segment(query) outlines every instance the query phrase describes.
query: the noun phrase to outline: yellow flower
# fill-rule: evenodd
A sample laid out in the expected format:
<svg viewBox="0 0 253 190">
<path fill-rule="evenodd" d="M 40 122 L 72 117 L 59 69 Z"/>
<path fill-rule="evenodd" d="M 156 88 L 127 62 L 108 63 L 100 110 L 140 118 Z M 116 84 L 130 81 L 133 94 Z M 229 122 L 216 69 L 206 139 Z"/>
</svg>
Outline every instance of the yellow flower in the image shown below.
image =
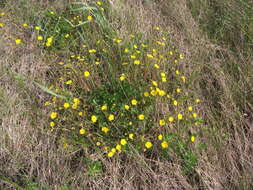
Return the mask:
<svg viewBox="0 0 253 190">
<path fill-rule="evenodd" d="M 114 152 L 110 152 L 106 155 L 109 157 L 113 157 L 115 153 Z"/>
<path fill-rule="evenodd" d="M 35 30 L 39 31 L 40 29 L 41 31 L 41 27 L 39 26 L 35 26 Z"/>
<path fill-rule="evenodd" d="M 154 58 L 152 54 L 147 54 L 147 57 L 150 58 Z"/>
<path fill-rule="evenodd" d="M 4 24 L 2 23 L 0 23 L 0 27 L 4 27 Z"/>
<path fill-rule="evenodd" d="M 140 64 L 140 60 L 135 60 L 134 63 L 135 65 L 139 65 Z"/>
<path fill-rule="evenodd" d="M 110 128 L 104 127 L 102 127 L 101 131 L 105 133 L 108 133 L 109 129 Z"/>
<path fill-rule="evenodd" d="M 184 55 L 182 54 L 180 54 L 180 59 L 184 59 Z"/>
<path fill-rule="evenodd" d="M 195 136 L 191 136 L 191 142 L 195 142 Z"/>
<path fill-rule="evenodd" d="M 89 53 L 96 53 L 96 50 L 95 49 L 91 49 L 87 51 L 89 51 Z"/>
<path fill-rule="evenodd" d="M 84 75 L 87 79 L 90 75 L 91 74 L 87 71 L 86 72 L 85 70 Z"/>
<path fill-rule="evenodd" d="M 94 115 L 91 116 L 91 120 L 94 124 L 97 120 L 97 117 Z"/>
<path fill-rule="evenodd" d="M 46 46 L 48 47 L 51 46 L 53 39 L 53 37 L 48 37 L 50 38 L 47 38 Z"/>
<path fill-rule="evenodd" d="M 65 104 L 64 102 L 64 108 L 66 109 L 70 107 L 70 105 L 67 101 Z"/>
<path fill-rule="evenodd" d="M 101 145 L 101 142 L 97 142 L 96 145 L 99 146 Z"/>
<path fill-rule="evenodd" d="M 23 27 L 28 27 L 28 24 L 24 23 L 26 24 L 23 24 Z"/>
<path fill-rule="evenodd" d="M 65 38 L 69 38 L 70 36 L 71 35 L 67 34 L 66 33 Z"/>
<path fill-rule="evenodd" d="M 166 82 L 167 81 L 166 77 L 162 77 L 162 82 Z"/>
<path fill-rule="evenodd" d="M 191 107 L 190 105 L 188 108 L 189 111 L 192 111 L 193 109 L 192 105 Z"/>
<path fill-rule="evenodd" d="M 102 2 L 100 1 L 95 2 L 99 5 L 102 5 Z"/>
<path fill-rule="evenodd" d="M 145 147 L 148 149 L 149 149 L 153 146 L 152 143 L 153 142 L 148 141 L 145 143 Z"/>
<path fill-rule="evenodd" d="M 129 137 L 132 141 L 134 137 L 134 134 L 130 133 L 129 136 Z"/>
<path fill-rule="evenodd" d="M 138 117 L 139 120 L 144 120 L 145 118 L 146 117 L 142 114 L 138 115 Z"/>
<path fill-rule="evenodd" d="M 116 149 L 114 147 L 113 149 L 112 147 L 111 152 L 116 153 Z"/>
<path fill-rule="evenodd" d="M 80 135 L 81 134 L 82 135 L 86 133 L 86 130 L 82 128 L 79 130 Z"/>
<path fill-rule="evenodd" d="M 115 118 L 116 117 L 112 114 L 110 114 L 108 118 L 109 121 L 113 121 Z"/>
<path fill-rule="evenodd" d="M 144 96 L 147 97 L 149 96 L 149 92 L 144 92 Z"/>
<path fill-rule="evenodd" d="M 154 86 L 158 86 L 158 83 L 156 81 L 152 81 L 152 83 Z"/>
<path fill-rule="evenodd" d="M 122 148 L 120 144 L 117 144 L 116 146 L 116 150 L 121 151 L 121 147 Z"/>
<path fill-rule="evenodd" d="M 179 70 L 176 70 L 175 72 L 178 76 L 179 74 Z"/>
<path fill-rule="evenodd" d="M 160 134 L 159 136 L 158 134 L 158 140 L 162 140 L 163 138 L 164 137 Z"/>
<path fill-rule="evenodd" d="M 174 107 L 175 106 L 179 105 L 178 104 L 178 103 L 175 99 L 173 102 Z"/>
<path fill-rule="evenodd" d="M 79 116 L 83 116 L 83 112 L 79 112 L 78 114 Z"/>
<path fill-rule="evenodd" d="M 196 99 L 195 102 L 198 103 L 200 102 L 200 99 Z"/>
<path fill-rule="evenodd" d="M 128 144 L 127 143 L 126 139 L 121 139 L 120 144 L 124 146 L 124 145 Z"/>
<path fill-rule="evenodd" d="M 128 47 L 127 49 L 126 47 L 124 50 L 125 53 L 128 53 L 129 51 Z"/>
<path fill-rule="evenodd" d="M 164 149 L 168 148 L 168 143 L 165 141 L 164 140 L 161 144 L 162 148 Z"/>
<path fill-rule="evenodd" d="M 183 116 L 183 115 L 179 113 L 178 116 L 178 120 L 182 120 Z"/>
<path fill-rule="evenodd" d="M 177 93 L 180 93 L 181 91 L 180 87 L 179 89 L 178 87 L 176 90 Z"/>
<path fill-rule="evenodd" d="M 60 62 L 57 64 L 61 65 L 64 65 L 64 62 Z"/>
<path fill-rule="evenodd" d="M 73 81 L 71 80 L 69 80 L 65 82 L 67 83 L 65 84 L 69 85 L 73 83 Z"/>
<path fill-rule="evenodd" d="M 168 121 L 169 119 L 169 122 L 173 122 L 174 120 L 174 118 L 173 117 L 169 117 Z"/>
<path fill-rule="evenodd" d="M 72 106 L 73 109 L 77 109 L 78 108 L 78 104 L 76 103 L 75 102 Z"/>
<path fill-rule="evenodd" d="M 50 116 L 52 118 L 50 119 L 55 119 L 57 116 L 57 112 L 52 112 Z"/>
<path fill-rule="evenodd" d="M 107 105 L 103 105 L 101 108 L 102 111 L 106 111 L 107 109 Z"/>
<path fill-rule="evenodd" d="M 21 43 L 23 41 L 20 39 L 16 39 L 15 41 L 17 45 Z"/>
<path fill-rule="evenodd" d="M 131 55 L 130 57 L 131 59 L 135 59 L 137 57 L 135 55 Z"/>
<path fill-rule="evenodd" d="M 50 123 L 50 127 L 54 127 L 55 125 L 55 124 L 52 120 Z"/>
<path fill-rule="evenodd" d="M 197 117 L 197 113 L 194 113 L 192 114 L 195 119 Z"/>
<path fill-rule="evenodd" d="M 126 75 L 122 74 L 119 79 L 122 81 L 125 80 L 125 76 Z"/>
<path fill-rule="evenodd" d="M 133 47 L 136 49 L 139 47 L 135 44 Z"/>
<path fill-rule="evenodd" d="M 161 90 L 158 92 L 160 96 L 165 96 L 166 94 L 167 93 L 163 90 Z"/>
<path fill-rule="evenodd" d="M 129 110 L 130 106 L 129 108 L 129 105 L 125 105 L 124 108 L 127 110 Z"/>
<path fill-rule="evenodd" d="M 181 76 L 182 81 L 185 83 L 186 79 L 186 77 L 185 76 Z"/>
<path fill-rule="evenodd" d="M 81 101 L 77 98 L 74 98 L 73 101 L 74 103 L 79 104 L 80 102 Z"/>
<path fill-rule="evenodd" d="M 137 105 L 137 103 L 138 103 L 136 99 L 134 99 L 131 101 L 132 105 Z"/>
<path fill-rule="evenodd" d="M 165 124 L 165 120 L 160 120 L 159 122 L 160 126 L 164 126 Z"/>
<path fill-rule="evenodd" d="M 87 18 L 88 21 L 92 21 L 93 17 L 89 15 Z"/>
<path fill-rule="evenodd" d="M 154 68 L 159 69 L 160 67 L 158 64 L 154 64 Z"/>
<path fill-rule="evenodd" d="M 151 93 L 152 96 L 156 96 L 157 95 L 157 91 L 156 90 L 152 90 Z"/>
<path fill-rule="evenodd" d="M 37 38 L 39 41 L 43 40 L 43 38 L 40 34 Z"/>
</svg>

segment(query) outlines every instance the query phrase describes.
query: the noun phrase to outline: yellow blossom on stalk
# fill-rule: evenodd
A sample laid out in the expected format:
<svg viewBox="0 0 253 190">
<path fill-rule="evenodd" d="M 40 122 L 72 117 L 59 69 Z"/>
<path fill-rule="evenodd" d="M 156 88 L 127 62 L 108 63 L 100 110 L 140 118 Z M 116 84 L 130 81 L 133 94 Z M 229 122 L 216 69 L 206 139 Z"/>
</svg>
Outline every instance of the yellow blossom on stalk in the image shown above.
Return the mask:
<svg viewBox="0 0 253 190">
<path fill-rule="evenodd" d="M 181 76 L 182 81 L 185 83 L 186 79 L 186 77 L 185 76 Z"/>
<path fill-rule="evenodd" d="M 165 121 L 166 120 L 160 120 L 159 123 L 160 126 L 164 126 L 166 124 Z"/>
<path fill-rule="evenodd" d="M 51 104 L 49 101 L 46 101 L 44 105 L 47 106 Z"/>
<path fill-rule="evenodd" d="M 191 142 L 195 142 L 195 136 L 191 136 Z"/>
<path fill-rule="evenodd" d="M 70 105 L 67 101 L 65 104 L 64 102 L 64 108 L 66 109 L 70 107 Z"/>
<path fill-rule="evenodd" d="M 152 81 L 152 83 L 154 86 L 158 86 L 158 83 L 156 81 Z"/>
<path fill-rule="evenodd" d="M 165 96 L 166 94 L 167 93 L 163 90 L 161 90 L 158 92 L 160 96 Z"/>
<path fill-rule="evenodd" d="M 86 130 L 82 128 L 79 130 L 80 135 L 81 134 L 82 135 L 86 133 Z"/>
<path fill-rule="evenodd" d="M 177 93 L 180 93 L 181 91 L 180 87 L 179 89 L 178 87 L 176 90 Z"/>
<path fill-rule="evenodd" d="M 74 103 L 79 104 L 80 102 L 81 101 L 77 98 L 74 98 L 73 101 Z"/>
<path fill-rule="evenodd" d="M 174 107 L 175 106 L 179 105 L 178 104 L 178 103 L 175 99 L 173 102 Z"/>
<path fill-rule="evenodd" d="M 135 65 L 139 65 L 140 64 L 140 60 L 135 60 L 134 63 Z"/>
<path fill-rule="evenodd" d="M 97 119 L 98 118 L 94 115 L 91 116 L 91 121 L 94 123 L 96 123 Z"/>
<path fill-rule="evenodd" d="M 129 51 L 128 47 L 127 49 L 126 47 L 124 50 L 125 53 L 128 53 Z"/>
<path fill-rule="evenodd" d="M 163 135 L 159 134 L 161 135 L 158 135 L 158 140 L 162 140 L 163 139 Z"/>
<path fill-rule="evenodd" d="M 87 18 L 88 21 L 92 21 L 93 17 L 89 15 Z"/>
<path fill-rule="evenodd" d="M 108 107 L 106 106 L 108 105 L 103 105 L 101 108 L 102 111 L 106 111 Z"/>
<path fill-rule="evenodd" d="M 125 105 L 124 108 L 127 110 L 129 110 L 130 106 L 129 108 L 129 105 Z"/>
<path fill-rule="evenodd" d="M 144 92 L 144 96 L 147 97 L 149 96 L 149 92 Z"/>
<path fill-rule="evenodd" d="M 166 82 L 167 80 L 167 78 L 166 77 L 162 77 L 162 82 Z"/>
<path fill-rule="evenodd" d="M 138 117 L 139 120 L 144 120 L 145 118 L 146 117 L 142 114 L 138 115 Z"/>
<path fill-rule="evenodd" d="M 134 134 L 132 133 L 131 134 L 130 132 L 129 137 L 132 141 L 134 137 Z"/>
<path fill-rule="evenodd" d="M 153 146 L 152 143 L 153 142 L 148 141 L 145 143 L 145 147 L 148 149 L 149 149 Z"/>
<path fill-rule="evenodd" d="M 197 113 L 194 113 L 192 114 L 195 119 L 197 117 Z"/>
<path fill-rule="evenodd" d="M 75 102 L 72 106 L 73 109 L 77 109 L 78 108 L 78 104 L 76 103 Z"/>
<path fill-rule="evenodd" d="M 122 148 L 120 144 L 117 144 L 116 146 L 116 150 L 121 151 L 121 147 Z"/>
<path fill-rule="evenodd" d="M 166 75 L 163 71 L 161 74 L 160 72 L 161 77 L 166 77 Z"/>
<path fill-rule="evenodd" d="M 57 64 L 61 65 L 64 65 L 64 62 L 60 62 Z"/>
<path fill-rule="evenodd" d="M 51 46 L 53 39 L 53 37 L 48 37 L 50 38 L 47 38 L 46 46 L 48 47 Z"/>
<path fill-rule="evenodd" d="M 57 112 L 52 112 L 50 116 L 52 118 L 50 119 L 55 119 L 57 116 Z"/>
<path fill-rule="evenodd" d="M 110 114 L 108 118 L 109 121 L 113 121 L 115 118 L 116 117 L 112 114 Z"/>
<path fill-rule="evenodd" d="M 180 54 L 180 59 L 184 59 L 184 55 L 182 54 Z"/>
<path fill-rule="evenodd" d="M 111 152 L 116 153 L 116 148 L 112 148 L 111 151 Z"/>
<path fill-rule="evenodd" d="M 91 74 L 87 71 L 86 72 L 85 70 L 84 75 L 87 79 L 90 75 Z"/>
<path fill-rule="evenodd" d="M 37 38 L 39 41 L 43 40 L 43 38 L 40 34 Z"/>
<path fill-rule="evenodd" d="M 55 126 L 55 122 L 51 121 L 50 123 L 50 127 L 54 127 Z"/>
<path fill-rule="evenodd" d="M 74 82 L 71 80 L 70 80 L 66 81 L 67 86 L 68 85 L 70 85 Z"/>
<path fill-rule="evenodd" d="M 67 34 L 63 37 L 68 38 L 71 36 L 68 34 Z"/>
<path fill-rule="evenodd" d="M 109 157 L 113 157 L 115 153 L 114 152 L 110 152 L 106 155 Z"/>
<path fill-rule="evenodd" d="M 164 140 L 161 144 L 162 148 L 164 149 L 168 148 L 168 143 L 165 141 Z"/>
<path fill-rule="evenodd" d="M 90 53 L 96 53 L 96 50 L 95 49 L 91 49 L 87 51 Z"/>
<path fill-rule="evenodd" d="M 174 117 L 170 116 L 168 120 L 170 121 L 168 122 L 173 122 L 174 121 Z"/>
<path fill-rule="evenodd" d="M 196 99 L 195 102 L 198 103 L 200 102 L 200 99 Z"/>
<path fill-rule="evenodd" d="M 83 116 L 83 112 L 79 112 L 78 114 L 79 116 Z"/>
<path fill-rule="evenodd" d="M 16 39 L 15 42 L 17 45 L 21 43 L 23 41 L 20 39 Z"/>
<path fill-rule="evenodd" d="M 189 111 L 192 111 L 193 109 L 192 105 L 191 107 L 190 105 L 188 108 Z"/>
<path fill-rule="evenodd" d="M 41 31 L 41 27 L 39 26 L 35 26 L 35 30 L 39 31 L 40 29 Z"/>
<path fill-rule="evenodd" d="M 137 103 L 138 103 L 136 99 L 134 99 L 131 101 L 132 105 L 137 105 Z"/>
<path fill-rule="evenodd" d="M 139 47 L 135 44 L 133 47 L 136 49 Z"/>
<path fill-rule="evenodd" d="M 154 68 L 159 69 L 160 67 L 158 64 L 154 64 Z"/>
<path fill-rule="evenodd" d="M 101 145 L 101 142 L 96 142 L 96 145 L 99 146 Z"/>
<path fill-rule="evenodd" d="M 125 74 L 121 74 L 120 78 L 118 78 L 122 81 L 125 80 L 126 76 L 125 78 Z"/>
<path fill-rule="evenodd" d="M 151 54 L 147 54 L 147 57 L 149 58 L 153 58 L 155 57 Z"/>
<path fill-rule="evenodd" d="M 2 23 L 0 23 L 0 27 L 4 27 L 4 24 Z"/>
<path fill-rule="evenodd" d="M 127 143 L 126 139 L 121 139 L 120 142 L 120 144 L 124 146 L 124 145 L 128 144 Z"/>
<path fill-rule="evenodd" d="M 155 90 L 153 90 L 150 92 L 152 96 L 156 96 L 157 95 L 157 91 Z"/>
<path fill-rule="evenodd" d="M 108 133 L 109 129 L 110 128 L 104 127 L 102 127 L 101 131 L 105 133 Z"/>
<path fill-rule="evenodd" d="M 179 113 L 178 116 L 178 120 L 182 120 L 183 119 L 183 115 Z"/>
<path fill-rule="evenodd" d="M 137 57 L 135 55 L 131 55 L 130 57 L 131 59 L 135 59 Z"/>
<path fill-rule="evenodd" d="M 28 24 L 24 23 L 26 24 L 23 24 L 23 27 L 28 27 Z"/>
<path fill-rule="evenodd" d="M 175 72 L 178 76 L 179 74 L 179 70 L 176 70 Z"/>
<path fill-rule="evenodd" d="M 4 16 L 5 14 L 6 13 L 2 12 L 1 11 L 0 16 Z"/>
</svg>

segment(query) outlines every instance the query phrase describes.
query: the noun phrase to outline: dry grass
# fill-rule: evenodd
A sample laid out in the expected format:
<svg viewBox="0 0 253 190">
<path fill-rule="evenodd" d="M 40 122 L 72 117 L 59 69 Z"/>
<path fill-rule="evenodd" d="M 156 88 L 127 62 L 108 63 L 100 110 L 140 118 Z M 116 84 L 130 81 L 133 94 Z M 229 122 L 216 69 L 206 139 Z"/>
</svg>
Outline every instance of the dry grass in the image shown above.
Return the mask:
<svg viewBox="0 0 253 190">
<path fill-rule="evenodd" d="M 46 96 L 30 82 L 36 79 L 41 81 L 46 80 L 46 71 L 49 63 L 40 52 L 33 47 L 23 50 L 10 47 L 6 42 L 17 31 L 13 31 L 11 24 L 5 29 L 8 35 L 1 35 L 0 60 L 0 189 L 28 189 L 27 184 L 37 183 L 33 188 L 58 189 L 124 189 L 128 190 L 135 189 L 218 189 L 252 189 L 253 173 L 253 139 L 253 101 L 252 97 L 253 67 L 252 57 L 242 55 L 239 50 L 239 56 L 230 50 L 229 44 L 223 45 L 214 42 L 201 28 L 197 18 L 193 17 L 186 0 L 172 1 L 134 1 L 128 1 L 112 1 L 114 12 L 112 22 L 122 36 L 139 31 L 144 32 L 147 38 L 152 36 L 152 28 L 157 25 L 163 26 L 171 32 L 171 38 L 186 54 L 187 65 L 183 68 L 192 74 L 192 91 L 201 96 L 204 101 L 200 109 L 206 119 L 205 128 L 201 138 L 208 148 L 198 154 L 198 163 L 190 177 L 185 175 L 179 158 L 175 157 L 173 161 L 151 160 L 137 154 L 123 160 L 109 161 L 96 155 L 90 155 L 95 160 L 101 160 L 104 166 L 103 172 L 95 178 L 86 175 L 87 167 L 79 158 L 88 154 L 82 150 L 67 154 L 55 145 L 55 139 L 43 129 L 44 124 L 42 102 Z M 55 7 L 60 8 L 57 4 L 41 1 L 39 4 L 45 7 Z M 25 76 L 26 80 L 19 78 L 18 74 Z M 6 9 L 10 9 L 9 4 Z"/>
</svg>

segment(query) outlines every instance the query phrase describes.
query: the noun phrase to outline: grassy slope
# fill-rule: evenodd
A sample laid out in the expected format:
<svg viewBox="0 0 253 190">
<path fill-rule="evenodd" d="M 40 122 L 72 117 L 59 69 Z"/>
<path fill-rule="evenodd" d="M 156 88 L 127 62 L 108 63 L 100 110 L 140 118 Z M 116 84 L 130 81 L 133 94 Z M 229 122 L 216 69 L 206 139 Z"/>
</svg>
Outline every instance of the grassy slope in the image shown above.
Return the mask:
<svg viewBox="0 0 253 190">
<path fill-rule="evenodd" d="M 251 85 L 253 81 L 252 46 L 252 16 L 249 10 L 250 2 L 225 1 L 195 0 L 188 1 L 184 0 L 167 2 L 157 0 L 155 4 L 150 1 L 140 2 L 126 1 L 123 6 L 120 2 L 113 2 L 114 17 L 112 19 L 113 25 L 119 29 L 122 35 L 132 32 L 142 30 L 148 37 L 152 36 L 151 28 L 156 25 L 161 25 L 171 31 L 171 37 L 183 52 L 185 52 L 188 66 L 184 68 L 192 73 L 192 88 L 204 101 L 200 110 L 205 115 L 207 130 L 203 132 L 202 139 L 209 147 L 199 154 L 198 164 L 191 176 L 184 175 L 180 160 L 169 162 L 156 161 L 144 158 L 140 155 L 135 155 L 123 163 L 119 160 L 111 161 L 101 159 L 105 166 L 103 174 L 97 178 L 89 178 L 80 164 L 73 161 L 79 152 L 66 155 L 55 147 L 53 138 L 42 130 L 44 122 L 39 113 L 43 113 L 43 109 L 39 106 L 44 97 L 40 90 L 34 87 L 29 80 L 25 82 L 14 73 L 19 73 L 31 80 L 36 79 L 46 79 L 45 72 L 49 63 L 34 47 L 24 50 L 18 50 L 7 45 L 1 45 L 0 80 L 1 121 L 0 136 L 0 186 L 4 189 L 17 189 L 21 187 L 33 189 L 40 186 L 46 189 L 73 189 L 84 189 L 84 187 L 96 189 L 216 189 L 251 189 L 253 180 L 252 171 L 253 149 L 252 145 L 253 123 L 253 90 Z M 28 16 L 23 9 L 31 10 L 37 3 L 29 4 L 15 4 L 9 1 L 4 10 L 15 9 L 19 17 L 9 18 L 22 23 L 28 18 L 32 19 L 34 14 L 39 16 L 39 12 L 29 11 Z M 10 23 L 7 28 L 8 33 L 1 36 L 1 44 L 12 35 L 19 31 L 13 31 Z M 59 3 L 40 3 L 45 7 L 54 7 L 61 10 Z"/>
</svg>

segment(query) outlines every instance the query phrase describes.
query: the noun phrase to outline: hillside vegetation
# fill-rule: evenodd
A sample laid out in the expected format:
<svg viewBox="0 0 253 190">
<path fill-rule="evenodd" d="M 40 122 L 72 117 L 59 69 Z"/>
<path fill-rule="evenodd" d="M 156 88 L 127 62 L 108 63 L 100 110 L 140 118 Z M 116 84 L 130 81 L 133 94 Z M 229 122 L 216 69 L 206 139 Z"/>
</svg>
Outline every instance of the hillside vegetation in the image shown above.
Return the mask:
<svg viewBox="0 0 253 190">
<path fill-rule="evenodd" d="M 0 189 L 9 190 L 52 190 L 93 189 L 124 190 L 173 189 L 248 190 L 253 189 L 253 23 L 253 2 L 249 0 L 107 0 L 100 1 L 86 0 L 72 0 L 1 0 L 0 5 L 0 169 Z"/>
</svg>

